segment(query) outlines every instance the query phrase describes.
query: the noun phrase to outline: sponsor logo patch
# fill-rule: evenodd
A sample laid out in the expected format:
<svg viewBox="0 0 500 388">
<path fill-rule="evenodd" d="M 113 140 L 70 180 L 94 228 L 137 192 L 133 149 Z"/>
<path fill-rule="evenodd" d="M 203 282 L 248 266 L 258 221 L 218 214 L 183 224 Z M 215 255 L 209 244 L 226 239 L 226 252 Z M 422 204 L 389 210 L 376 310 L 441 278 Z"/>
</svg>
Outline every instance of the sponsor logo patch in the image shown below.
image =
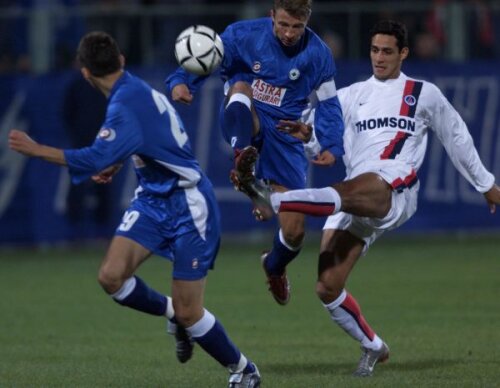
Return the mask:
<svg viewBox="0 0 500 388">
<path fill-rule="evenodd" d="M 254 63 L 252 67 L 253 72 L 258 73 L 260 72 L 261 68 L 261 63 L 257 61 L 255 62 Z"/>
<path fill-rule="evenodd" d="M 197 269 L 199 264 L 198 259 L 196 258 L 194 259 L 192 259 L 192 267 L 193 269 Z"/>
<path fill-rule="evenodd" d="M 252 83 L 253 94 L 253 98 L 258 101 L 271 105 L 275 106 L 280 107 L 283 101 L 286 92 L 286 88 L 282 88 L 274 86 L 260 79 L 255 79 Z"/>
</svg>

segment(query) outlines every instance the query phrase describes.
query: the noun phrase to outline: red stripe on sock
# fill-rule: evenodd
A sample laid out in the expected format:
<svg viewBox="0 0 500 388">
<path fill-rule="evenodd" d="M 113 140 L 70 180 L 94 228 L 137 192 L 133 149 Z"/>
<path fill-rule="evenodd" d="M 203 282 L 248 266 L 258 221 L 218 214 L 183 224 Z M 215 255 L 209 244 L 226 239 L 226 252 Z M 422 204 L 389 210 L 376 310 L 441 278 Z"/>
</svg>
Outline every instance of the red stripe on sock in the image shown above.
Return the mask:
<svg viewBox="0 0 500 388">
<path fill-rule="evenodd" d="M 331 203 L 322 203 L 306 202 L 290 201 L 280 202 L 279 212 L 296 212 L 308 215 L 315 216 L 329 216 L 333 214 L 335 210 L 335 204 Z"/>
<path fill-rule="evenodd" d="M 375 333 L 367 323 L 365 319 L 361 313 L 360 307 L 356 300 L 348 293 L 344 301 L 341 305 L 342 309 L 343 308 L 351 314 L 356 321 L 363 332 L 371 341 L 374 339 Z"/>
</svg>

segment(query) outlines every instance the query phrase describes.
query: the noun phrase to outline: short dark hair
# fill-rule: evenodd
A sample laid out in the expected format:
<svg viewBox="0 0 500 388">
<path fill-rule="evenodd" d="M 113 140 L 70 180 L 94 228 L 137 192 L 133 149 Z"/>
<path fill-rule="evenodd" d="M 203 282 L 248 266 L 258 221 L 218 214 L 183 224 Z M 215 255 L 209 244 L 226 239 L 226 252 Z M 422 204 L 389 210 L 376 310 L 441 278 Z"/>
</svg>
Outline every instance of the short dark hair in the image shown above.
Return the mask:
<svg viewBox="0 0 500 388">
<path fill-rule="evenodd" d="M 86 67 L 93 76 L 100 77 L 108 75 L 118 71 L 121 67 L 120 57 L 121 53 L 117 43 L 109 34 L 101 31 L 95 31 L 89 33 L 82 37 L 77 52 L 77 59 L 81 67 Z"/>
<path fill-rule="evenodd" d="M 274 0 L 274 5 L 273 9 L 275 13 L 278 9 L 282 9 L 292 16 L 299 19 L 306 19 L 310 17 L 312 8 L 312 0 Z"/>
<path fill-rule="evenodd" d="M 370 41 L 375 35 L 379 34 L 390 35 L 395 37 L 397 41 L 397 45 L 400 51 L 405 47 L 408 47 L 408 34 L 406 26 L 401 22 L 396 21 L 392 20 L 383 20 L 376 23 L 370 31 Z"/>
</svg>

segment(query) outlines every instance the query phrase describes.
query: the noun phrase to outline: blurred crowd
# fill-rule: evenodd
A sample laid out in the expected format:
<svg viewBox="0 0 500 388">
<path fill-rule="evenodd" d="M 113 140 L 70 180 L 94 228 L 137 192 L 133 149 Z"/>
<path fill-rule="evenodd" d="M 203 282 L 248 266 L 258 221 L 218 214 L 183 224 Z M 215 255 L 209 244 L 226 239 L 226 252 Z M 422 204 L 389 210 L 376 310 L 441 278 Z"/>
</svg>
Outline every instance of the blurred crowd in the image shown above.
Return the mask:
<svg viewBox="0 0 500 388">
<path fill-rule="evenodd" d="M 173 64 L 173 47 L 176 35 L 184 28 L 195 23 L 208 24 L 221 33 L 227 24 L 239 19 L 264 16 L 272 4 L 272 0 L 245 1 L 201 0 L 126 0 L 0 0 L 0 74 L 40 72 L 69 68 L 73 63 L 74 53 L 80 37 L 88 30 L 102 29 L 114 35 L 124 49 L 129 64 L 138 65 Z M 314 0 L 311 27 L 322 36 L 331 47 L 336 59 L 362 59 L 367 49 L 368 29 L 377 19 L 392 18 L 404 21 L 409 28 L 411 40 L 411 59 L 423 61 L 438 60 L 500 60 L 500 7 L 492 0 L 433 0 L 406 2 L 381 1 L 359 2 L 357 9 L 354 2 L 327 0 Z M 391 3 L 410 3 L 405 7 L 391 7 Z M 173 16 L 169 16 L 169 7 L 176 7 Z M 369 4 L 365 11 L 362 4 Z M 189 3 L 189 10 L 184 9 Z"/>
</svg>

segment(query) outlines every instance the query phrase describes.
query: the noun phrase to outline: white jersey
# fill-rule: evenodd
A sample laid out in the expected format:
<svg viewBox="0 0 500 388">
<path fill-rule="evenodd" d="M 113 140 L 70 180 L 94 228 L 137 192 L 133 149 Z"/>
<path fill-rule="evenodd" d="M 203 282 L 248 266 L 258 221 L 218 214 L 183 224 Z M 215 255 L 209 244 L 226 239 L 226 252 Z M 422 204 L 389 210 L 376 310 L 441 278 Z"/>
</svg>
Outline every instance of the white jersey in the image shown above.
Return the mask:
<svg viewBox="0 0 500 388">
<path fill-rule="evenodd" d="M 457 170 L 481 193 L 488 191 L 494 185 L 494 176 L 484 167 L 474 146 L 472 138 L 463 120 L 439 89 L 430 82 L 412 79 L 401 73 L 398 78 L 384 81 L 378 80 L 373 76 L 366 81 L 355 83 L 348 87 L 340 89 L 338 93 L 343 112 L 345 125 L 344 144 L 345 152 L 344 159 L 348 177 L 354 172 L 356 176 L 368 166 L 371 171 L 392 167 L 395 171 L 399 171 L 398 176 L 389 177 L 383 176 L 395 189 L 407 187 L 417 179 L 417 173 L 424 159 L 427 144 L 428 130 L 433 130 L 443 145 Z"/>
</svg>

